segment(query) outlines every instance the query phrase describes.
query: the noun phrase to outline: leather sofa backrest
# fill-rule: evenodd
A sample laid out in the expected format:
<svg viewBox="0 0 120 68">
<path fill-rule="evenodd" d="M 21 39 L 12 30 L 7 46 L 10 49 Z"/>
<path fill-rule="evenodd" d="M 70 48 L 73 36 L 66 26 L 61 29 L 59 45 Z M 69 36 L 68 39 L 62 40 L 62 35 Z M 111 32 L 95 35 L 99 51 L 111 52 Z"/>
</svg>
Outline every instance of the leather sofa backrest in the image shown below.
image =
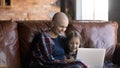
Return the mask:
<svg viewBox="0 0 120 68">
<path fill-rule="evenodd" d="M 66 31 L 66 35 L 70 30 L 78 30 L 80 34 L 81 34 L 84 41 L 84 44 L 81 46 L 89 48 L 91 47 L 94 48 L 105 48 L 106 50 L 106 55 L 105 59 L 107 60 L 111 60 L 115 47 L 115 46 L 117 42 L 117 32 L 118 24 L 116 22 L 112 22 L 98 21 L 70 21 L 70 23 Z M 39 20 L 41 21 L 37 20 L 39 21 L 17 21 L 18 25 L 19 39 L 20 44 L 21 60 L 22 64 L 22 68 L 29 68 L 27 67 L 30 59 L 30 45 L 35 35 L 36 35 L 40 32 L 43 31 L 48 30 L 50 26 L 49 26 L 51 21 L 47 20 L 49 21 Z"/>
<path fill-rule="evenodd" d="M 66 33 L 67 33 L 72 30 L 76 30 L 79 31 L 80 35 L 81 34 L 83 40 L 82 44 L 83 43 L 81 46 L 85 48 L 105 48 L 106 50 L 106 55 L 105 60 L 112 60 L 112 56 L 116 46 L 117 40 L 117 32 L 118 26 L 117 22 L 114 22 L 110 21 L 112 22 L 108 21 L 110 22 L 106 21 L 71 21 L 71 23 L 70 23 L 68 28 L 67 29 Z"/>
<path fill-rule="evenodd" d="M 20 58 L 19 47 L 18 36 L 17 23 L 10 21 L 0 21 L 0 65 L 1 67 L 0 68 L 20 68 Z"/>
<path fill-rule="evenodd" d="M 21 60 L 22 66 L 21 64 L 22 68 L 28 68 L 28 65 L 30 61 L 30 46 L 32 41 L 36 34 L 37 35 L 39 32 L 44 31 L 49 29 L 49 23 L 52 21 L 47 21 L 41 20 L 43 21 L 17 21 L 18 25 L 19 38 L 20 46 L 21 59 L 23 60 Z"/>
</svg>

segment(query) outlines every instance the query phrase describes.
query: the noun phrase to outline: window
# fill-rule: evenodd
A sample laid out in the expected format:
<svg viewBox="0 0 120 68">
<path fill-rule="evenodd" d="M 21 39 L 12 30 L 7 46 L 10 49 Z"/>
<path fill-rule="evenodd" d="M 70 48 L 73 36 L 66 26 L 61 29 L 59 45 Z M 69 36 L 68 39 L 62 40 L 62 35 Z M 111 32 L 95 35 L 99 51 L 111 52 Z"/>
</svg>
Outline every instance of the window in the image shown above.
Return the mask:
<svg viewBox="0 0 120 68">
<path fill-rule="evenodd" d="M 0 7 L 7 7 L 11 6 L 11 0 L 0 0 Z"/>
<path fill-rule="evenodd" d="M 108 20 L 108 0 L 76 0 L 76 19 L 79 20 Z"/>
</svg>

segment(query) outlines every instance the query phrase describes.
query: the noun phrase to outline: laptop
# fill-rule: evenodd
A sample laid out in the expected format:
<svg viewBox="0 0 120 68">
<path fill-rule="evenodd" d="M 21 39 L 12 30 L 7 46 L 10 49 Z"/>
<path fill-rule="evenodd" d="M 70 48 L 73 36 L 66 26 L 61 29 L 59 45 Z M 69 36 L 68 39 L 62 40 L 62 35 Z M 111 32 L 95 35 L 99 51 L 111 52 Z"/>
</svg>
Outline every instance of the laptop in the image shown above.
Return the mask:
<svg viewBox="0 0 120 68">
<path fill-rule="evenodd" d="M 79 48 L 77 54 L 76 59 L 81 61 L 87 65 L 88 67 L 89 68 L 103 68 L 105 55 L 106 49 L 90 48 Z"/>
</svg>

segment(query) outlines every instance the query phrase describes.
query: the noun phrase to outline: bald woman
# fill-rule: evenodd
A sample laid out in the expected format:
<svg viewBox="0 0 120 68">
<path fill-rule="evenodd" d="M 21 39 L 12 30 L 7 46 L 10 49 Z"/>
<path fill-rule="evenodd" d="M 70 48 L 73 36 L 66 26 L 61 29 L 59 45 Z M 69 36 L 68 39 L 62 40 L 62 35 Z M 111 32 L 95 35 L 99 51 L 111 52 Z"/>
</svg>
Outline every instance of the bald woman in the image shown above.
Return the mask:
<svg viewBox="0 0 120 68">
<path fill-rule="evenodd" d="M 78 61 L 68 62 L 64 62 L 65 56 L 64 45 L 65 47 L 65 37 L 61 35 L 66 31 L 66 29 L 69 23 L 68 17 L 63 13 L 61 12 L 57 12 L 59 13 L 56 13 L 53 17 L 51 24 L 51 29 L 49 31 L 41 32 L 38 36 L 37 35 L 34 39 L 31 46 L 32 58 L 31 56 L 30 68 L 86 68 L 86 67 L 82 62 Z"/>
<path fill-rule="evenodd" d="M 64 37 L 62 36 L 61 36 L 65 31 L 69 23 L 68 20 L 67 16 L 63 13 L 61 12 L 59 12 L 55 14 L 52 20 L 52 24 L 51 29 L 49 33 L 50 37 L 51 37 L 55 44 L 55 46 L 53 48 L 53 54 L 52 52 L 53 57 L 57 60 L 64 60 L 65 53 L 64 50 L 64 46 L 63 48 L 64 44 L 63 45 L 64 41 Z"/>
</svg>

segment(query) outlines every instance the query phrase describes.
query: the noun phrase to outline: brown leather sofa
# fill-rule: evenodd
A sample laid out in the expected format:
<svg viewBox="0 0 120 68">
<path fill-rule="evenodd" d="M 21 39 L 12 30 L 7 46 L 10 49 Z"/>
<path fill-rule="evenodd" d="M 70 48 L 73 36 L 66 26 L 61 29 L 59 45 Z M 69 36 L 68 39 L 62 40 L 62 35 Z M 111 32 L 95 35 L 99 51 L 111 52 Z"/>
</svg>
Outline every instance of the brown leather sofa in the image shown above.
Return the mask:
<svg viewBox="0 0 120 68">
<path fill-rule="evenodd" d="M 40 32 L 46 30 L 48 30 L 50 26 L 50 24 L 48 24 L 52 21 L 46 20 L 42 20 L 34 21 L 30 20 L 32 21 L 0 21 L 0 68 L 28 68 L 28 64 L 30 59 L 30 45 L 35 35 L 36 35 Z M 70 23 L 66 32 L 67 34 L 70 30 L 74 30 L 74 29 L 78 30 L 82 37 L 84 41 L 83 45 L 82 46 L 86 48 L 105 48 L 106 50 L 105 63 L 104 68 L 120 68 L 120 66 L 116 66 L 119 65 L 120 65 L 120 44 L 117 43 L 117 32 L 118 26 L 117 22 L 107 21 L 70 21 Z"/>
</svg>

